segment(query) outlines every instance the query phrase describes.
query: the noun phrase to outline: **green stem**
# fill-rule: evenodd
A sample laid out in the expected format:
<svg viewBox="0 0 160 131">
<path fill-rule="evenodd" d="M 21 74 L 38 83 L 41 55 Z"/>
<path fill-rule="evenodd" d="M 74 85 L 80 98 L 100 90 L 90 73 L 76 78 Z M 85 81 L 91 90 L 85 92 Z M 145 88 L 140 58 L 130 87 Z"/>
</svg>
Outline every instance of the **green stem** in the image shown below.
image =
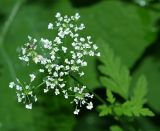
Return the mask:
<svg viewBox="0 0 160 131">
<path fill-rule="evenodd" d="M 39 88 L 40 87 L 44 84 L 45 84 L 45 81 L 39 84 L 39 85 L 34 88 L 35 89 Z"/>
<path fill-rule="evenodd" d="M 88 91 L 93 93 L 96 98 L 102 103 L 106 105 L 106 102 L 98 95 L 89 89 L 87 88 Z M 76 81 L 81 85 L 85 85 L 77 79 L 77 78 L 70 74 L 70 77 Z"/>
<path fill-rule="evenodd" d="M 12 10 L 11 13 L 8 18 L 4 24 L 3 29 L 2 27 L 2 31 L 0 35 L 0 50 L 2 51 L 0 51 L 5 60 L 7 65 L 8 65 L 8 68 L 12 78 L 14 79 L 16 78 L 16 74 L 12 63 L 6 51 L 4 50 L 3 45 L 7 34 L 9 30 L 11 25 L 13 22 L 13 21 L 15 18 L 18 12 L 18 11 L 23 3 L 25 1 L 23 0 L 17 0 L 17 1 Z"/>
<path fill-rule="evenodd" d="M 11 13 L 8 18 L 4 24 L 0 37 L 0 48 L 4 43 L 4 41 L 8 32 L 10 27 L 13 22 L 13 21 L 15 18 L 20 8 L 24 1 L 25 0 L 17 0 L 17 1 L 12 10 Z"/>
</svg>

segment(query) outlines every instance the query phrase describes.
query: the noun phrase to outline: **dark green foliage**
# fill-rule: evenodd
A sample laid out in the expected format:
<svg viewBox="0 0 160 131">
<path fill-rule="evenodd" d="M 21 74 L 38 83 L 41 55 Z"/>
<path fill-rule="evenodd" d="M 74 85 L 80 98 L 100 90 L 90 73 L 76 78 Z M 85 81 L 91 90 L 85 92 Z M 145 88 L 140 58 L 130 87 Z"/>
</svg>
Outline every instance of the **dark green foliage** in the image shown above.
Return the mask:
<svg viewBox="0 0 160 131">
<path fill-rule="evenodd" d="M 136 0 L 77 0 L 23 0 L 0 0 L 0 131 L 75 131 L 109 131 L 159 131 L 160 129 L 158 122 L 160 109 L 160 58 L 159 47 L 160 35 L 160 0 L 144 0 L 147 4 L 143 6 Z M 68 101 L 64 101 L 62 97 L 56 97 L 51 93 L 44 95 L 41 88 L 38 93 L 39 101 L 33 110 L 29 111 L 25 109 L 18 103 L 15 96 L 15 92 L 9 89 L 8 84 L 12 80 L 18 75 L 22 80 L 27 81 L 27 73 L 37 70 L 38 66 L 33 66 L 30 69 L 18 60 L 19 49 L 27 40 L 27 36 L 30 35 L 39 38 L 43 36 L 48 38 L 52 38 L 54 34 L 50 35 L 47 29 L 47 24 L 53 20 L 53 16 L 57 11 L 69 15 L 79 11 L 82 18 L 81 20 L 86 26 L 84 34 L 90 34 L 95 42 L 99 47 L 99 51 L 101 52 L 101 56 L 99 60 L 95 58 L 92 59 L 88 58 L 88 65 L 85 70 L 87 76 L 79 80 L 83 83 L 92 91 L 98 94 L 106 103 L 101 103 L 95 98 L 95 108 L 91 111 L 83 110 L 79 116 L 74 116 L 72 106 Z M 9 21 L 8 19 L 11 13 L 13 13 L 17 4 L 18 9 L 6 32 L 4 34 L 5 23 Z M 35 82 L 40 83 L 41 79 Z"/>
</svg>

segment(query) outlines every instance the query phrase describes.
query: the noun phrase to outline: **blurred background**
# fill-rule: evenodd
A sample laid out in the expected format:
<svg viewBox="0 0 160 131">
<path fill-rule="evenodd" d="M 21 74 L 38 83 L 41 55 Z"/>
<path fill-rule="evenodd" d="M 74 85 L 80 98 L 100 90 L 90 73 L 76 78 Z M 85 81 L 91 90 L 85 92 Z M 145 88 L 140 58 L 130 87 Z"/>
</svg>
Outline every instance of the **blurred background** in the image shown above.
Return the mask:
<svg viewBox="0 0 160 131">
<path fill-rule="evenodd" d="M 128 130 L 135 131 L 160 131 L 160 47 L 160 0 L 0 0 L 0 131 L 108 131 L 111 125 L 117 124 L 117 121 L 111 117 L 99 117 L 96 109 L 90 111 L 84 110 L 77 116 L 73 115 L 74 108 L 68 101 L 64 101 L 63 96 L 56 97 L 51 93 L 45 94 L 40 90 L 38 94 L 39 101 L 34 106 L 32 110 L 26 110 L 22 105 L 17 102 L 15 91 L 9 89 L 8 84 L 11 80 L 12 82 L 16 76 L 23 80 L 27 80 L 27 73 L 36 70 L 37 66 L 27 67 L 19 61 L 18 54 L 20 47 L 27 42 L 27 36 L 30 35 L 37 38 L 53 36 L 47 30 L 48 23 L 54 21 L 54 16 L 56 12 L 60 12 L 63 14 L 72 15 L 77 12 L 79 12 L 81 16 L 81 20 L 86 26 L 84 33 L 92 36 L 94 41 L 98 44 L 98 40 L 102 40 L 109 45 L 114 51 L 116 55 L 120 56 L 123 62 L 130 70 L 135 79 L 139 74 L 143 74 L 147 77 L 149 90 L 148 97 L 148 102 L 146 106 L 150 108 L 155 114 L 155 116 L 150 118 L 137 118 L 136 123 L 132 123 L 136 129 L 128 128 Z M 87 77 L 83 78 L 83 82 L 91 89 L 103 97 L 105 90 L 99 84 L 97 72 L 97 62 L 91 59 L 88 67 L 86 70 Z M 95 106 L 100 103 L 95 99 Z M 126 120 L 126 124 L 131 121 Z"/>
</svg>

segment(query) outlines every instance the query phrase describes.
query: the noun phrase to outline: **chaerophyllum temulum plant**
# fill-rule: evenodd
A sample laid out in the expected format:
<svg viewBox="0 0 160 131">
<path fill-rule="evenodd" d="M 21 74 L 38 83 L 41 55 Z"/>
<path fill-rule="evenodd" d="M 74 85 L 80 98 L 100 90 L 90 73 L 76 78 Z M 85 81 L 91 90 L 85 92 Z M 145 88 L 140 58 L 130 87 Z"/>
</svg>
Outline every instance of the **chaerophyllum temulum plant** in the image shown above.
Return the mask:
<svg viewBox="0 0 160 131">
<path fill-rule="evenodd" d="M 19 55 L 19 59 L 24 62 L 29 66 L 32 66 L 32 64 L 36 64 L 40 66 L 38 70 L 39 74 L 46 74 L 41 83 L 37 85 L 33 84 L 38 75 L 34 72 L 29 74 L 30 81 L 29 83 L 23 82 L 17 78 L 15 82 L 11 82 L 8 87 L 15 89 L 18 101 L 19 102 L 24 104 L 27 109 L 32 109 L 32 104 L 38 100 L 36 94 L 36 90 L 40 87 L 44 87 L 44 94 L 51 90 L 52 90 L 54 95 L 58 95 L 63 94 L 65 99 L 71 99 L 71 103 L 74 103 L 76 106 L 73 114 L 78 114 L 80 111 L 80 107 L 84 106 L 88 109 L 91 110 L 93 107 L 92 99 L 94 95 L 88 91 L 87 86 L 83 85 L 77 81 L 73 86 L 68 86 L 67 82 L 68 78 L 82 77 L 86 75 L 82 68 L 87 66 L 87 61 L 85 60 L 86 56 L 95 57 L 99 57 L 101 53 L 97 51 L 98 48 L 96 44 L 92 43 L 91 36 L 82 36 L 80 32 L 85 29 L 85 25 L 79 22 L 80 15 L 77 13 L 73 16 L 66 16 L 68 15 L 63 16 L 58 12 L 55 16 L 56 19 L 54 23 L 48 23 L 48 29 L 52 31 L 53 30 L 57 35 L 51 40 L 44 38 L 42 38 L 39 40 L 28 35 L 28 41 L 21 49 L 21 54 Z"/>
<path fill-rule="evenodd" d="M 28 74 L 29 79 L 30 79 L 29 83 L 24 82 L 17 78 L 15 82 L 11 82 L 8 87 L 15 89 L 18 101 L 19 102 L 24 104 L 27 109 L 32 109 L 33 102 L 37 102 L 38 99 L 36 95 L 36 91 L 43 88 L 44 93 L 51 91 L 55 95 L 63 95 L 64 99 L 68 99 L 71 103 L 75 105 L 75 109 L 73 112 L 75 115 L 79 114 L 81 107 L 85 107 L 89 110 L 93 109 L 93 105 L 92 98 L 95 96 L 103 104 L 98 106 L 99 115 L 102 116 L 112 115 L 116 117 L 126 116 L 126 117 L 149 116 L 154 116 L 153 112 L 148 108 L 143 106 L 146 104 L 147 84 L 146 78 L 142 76 L 136 81 L 132 85 L 132 77 L 129 72 L 129 71 L 121 62 L 120 58 L 114 55 L 113 51 L 102 41 L 99 41 L 100 45 L 101 55 L 96 44 L 95 45 L 91 39 L 91 36 L 84 36 L 81 32 L 85 29 L 85 25 L 79 21 L 80 16 L 77 12 L 74 16 L 62 16 L 59 12 L 55 16 L 55 23 L 48 23 L 48 28 L 53 34 L 53 39 L 40 38 L 40 41 L 28 35 L 28 42 L 21 48 L 21 52 L 19 56 L 20 60 L 26 63 L 27 66 L 33 66 L 33 64 L 38 65 L 38 70 Z M 99 96 L 93 92 L 90 91 L 87 86 L 78 79 L 86 74 L 83 67 L 89 66 L 86 59 L 86 58 L 90 57 L 98 57 L 100 61 L 99 72 L 99 81 L 106 90 L 106 100 L 104 100 Z M 43 77 L 42 82 L 35 86 L 35 81 L 39 76 L 40 73 Z M 116 95 L 118 95 L 122 100 L 117 99 Z"/>
</svg>

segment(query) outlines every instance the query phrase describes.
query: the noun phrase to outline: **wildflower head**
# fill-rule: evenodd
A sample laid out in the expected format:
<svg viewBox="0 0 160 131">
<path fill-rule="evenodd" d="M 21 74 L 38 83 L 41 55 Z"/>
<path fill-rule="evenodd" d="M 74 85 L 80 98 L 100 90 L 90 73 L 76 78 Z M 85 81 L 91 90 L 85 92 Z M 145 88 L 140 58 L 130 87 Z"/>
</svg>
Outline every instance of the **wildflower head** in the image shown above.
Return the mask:
<svg viewBox="0 0 160 131">
<path fill-rule="evenodd" d="M 35 102 L 37 101 L 37 97 L 36 96 L 33 92 L 33 88 L 35 88 L 31 86 L 31 82 L 33 82 L 35 78 L 36 77 L 32 75 L 34 74 L 30 74 L 31 78 L 30 83 L 29 85 L 25 84 L 22 84 L 19 79 L 16 79 L 16 83 L 14 82 L 10 82 L 9 87 L 15 89 L 16 91 L 17 101 L 26 105 L 24 106 L 28 109 L 32 109 L 32 104 L 33 100 Z"/>
<path fill-rule="evenodd" d="M 93 108 L 93 103 L 90 101 L 93 97 L 93 95 L 88 93 L 87 86 L 81 85 L 77 82 L 73 87 L 68 87 L 66 82 L 68 82 L 66 78 L 71 78 L 71 76 L 75 76 L 82 77 L 87 74 L 83 71 L 83 67 L 87 66 L 88 64 L 86 60 L 86 56 L 94 57 L 96 56 L 100 56 L 100 53 L 96 50 L 98 49 L 97 45 L 92 42 L 91 36 L 81 36 L 79 33 L 85 29 L 85 24 L 78 22 L 81 16 L 77 13 L 72 16 L 66 16 L 68 15 L 63 16 L 58 12 L 55 16 L 55 21 L 48 24 L 48 30 L 54 30 L 58 34 L 51 40 L 46 38 L 42 38 L 38 40 L 28 35 L 28 41 L 22 48 L 19 58 L 22 61 L 28 63 L 31 61 L 35 64 L 39 65 L 42 68 L 38 69 L 39 74 L 45 72 L 46 76 L 43 80 L 44 85 L 44 94 L 51 90 L 57 95 L 63 94 L 65 99 L 67 99 L 74 96 L 71 102 L 76 104 L 76 108 L 73 114 L 78 114 L 80 111 L 80 107 L 85 106 L 89 110 Z M 29 98 L 36 97 L 32 93 L 32 88 L 27 86 L 27 89 L 23 87 L 18 84 L 11 82 L 10 87 L 20 86 L 22 90 L 18 91 L 18 98 L 25 103 L 27 102 L 26 107 L 31 110 L 32 104 L 29 100 L 29 102 L 26 101 L 29 95 Z M 36 78 L 34 74 L 30 74 L 31 82 Z M 70 41 L 66 43 L 66 39 L 70 39 Z"/>
</svg>

